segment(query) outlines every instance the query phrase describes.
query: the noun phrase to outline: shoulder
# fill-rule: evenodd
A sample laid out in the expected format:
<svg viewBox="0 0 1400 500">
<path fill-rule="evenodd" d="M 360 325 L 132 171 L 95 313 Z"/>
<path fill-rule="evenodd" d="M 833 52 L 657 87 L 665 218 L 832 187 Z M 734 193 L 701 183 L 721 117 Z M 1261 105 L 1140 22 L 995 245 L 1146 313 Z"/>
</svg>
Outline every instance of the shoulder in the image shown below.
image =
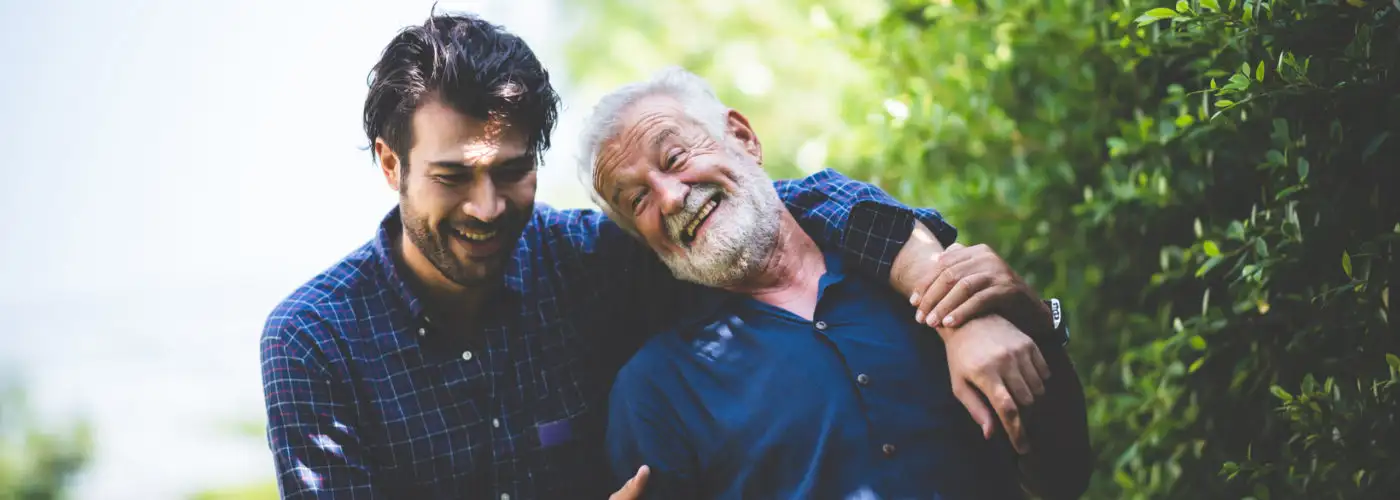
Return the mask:
<svg viewBox="0 0 1400 500">
<path fill-rule="evenodd" d="M 385 291 L 382 266 L 371 242 L 356 249 L 331 266 L 323 270 L 299 286 L 278 302 L 266 318 L 263 329 L 263 344 L 272 342 L 294 346 L 299 350 L 306 350 L 329 339 L 324 337 L 332 334 L 324 321 L 333 317 L 353 316 L 354 302 L 362 302 Z"/>
<path fill-rule="evenodd" d="M 605 238 L 614 238 L 620 241 L 627 238 L 626 234 L 601 211 L 593 208 L 560 209 L 537 201 L 533 214 L 530 229 L 536 231 L 542 236 L 545 243 L 563 245 L 588 252 L 595 251 L 599 241 Z"/>
</svg>

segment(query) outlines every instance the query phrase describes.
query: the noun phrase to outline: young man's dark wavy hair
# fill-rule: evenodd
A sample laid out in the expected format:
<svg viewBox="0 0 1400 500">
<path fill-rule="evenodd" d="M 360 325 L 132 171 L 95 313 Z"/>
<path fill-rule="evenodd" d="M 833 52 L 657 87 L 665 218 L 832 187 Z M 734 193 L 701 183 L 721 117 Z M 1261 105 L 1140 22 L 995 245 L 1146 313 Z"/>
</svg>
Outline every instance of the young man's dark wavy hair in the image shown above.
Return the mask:
<svg viewBox="0 0 1400 500">
<path fill-rule="evenodd" d="M 498 120 L 526 136 L 528 149 L 537 161 L 549 147 L 558 112 L 559 98 L 549 81 L 548 74 L 525 42 L 501 27 L 471 15 L 432 15 L 423 25 L 405 28 L 388 44 L 369 76 L 369 90 L 363 110 L 363 126 L 371 146 L 380 136 L 402 160 L 402 168 L 407 169 L 407 159 L 414 140 L 411 124 L 414 111 L 428 98 L 436 98 L 460 113 L 481 120 Z"/>
</svg>

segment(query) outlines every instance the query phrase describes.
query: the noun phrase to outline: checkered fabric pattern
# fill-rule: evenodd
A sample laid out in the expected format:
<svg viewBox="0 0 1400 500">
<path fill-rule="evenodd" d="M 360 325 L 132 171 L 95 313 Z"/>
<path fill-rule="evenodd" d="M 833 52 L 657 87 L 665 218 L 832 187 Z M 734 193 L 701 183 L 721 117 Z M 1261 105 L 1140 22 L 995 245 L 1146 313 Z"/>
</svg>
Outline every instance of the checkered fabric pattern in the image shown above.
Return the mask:
<svg viewBox="0 0 1400 500">
<path fill-rule="evenodd" d="M 515 250 L 502 286 L 475 331 L 454 331 L 434 323 L 432 313 L 404 282 L 393 256 L 392 243 L 402 230 L 397 209 L 389 213 L 373 239 L 293 292 L 271 312 L 260 341 L 269 438 L 283 498 L 441 498 L 464 499 L 605 498 L 612 490 L 601 447 L 606 395 L 615 371 L 640 344 L 653 321 L 673 317 L 683 287 L 649 251 L 594 210 L 556 210 L 539 203 Z M 957 233 L 935 210 L 905 208 L 874 187 L 826 170 L 803 179 L 777 182 L 780 195 L 807 232 L 822 246 L 836 245 L 855 260 L 861 270 L 884 280 L 915 219 L 923 221 L 947 244 Z"/>
</svg>

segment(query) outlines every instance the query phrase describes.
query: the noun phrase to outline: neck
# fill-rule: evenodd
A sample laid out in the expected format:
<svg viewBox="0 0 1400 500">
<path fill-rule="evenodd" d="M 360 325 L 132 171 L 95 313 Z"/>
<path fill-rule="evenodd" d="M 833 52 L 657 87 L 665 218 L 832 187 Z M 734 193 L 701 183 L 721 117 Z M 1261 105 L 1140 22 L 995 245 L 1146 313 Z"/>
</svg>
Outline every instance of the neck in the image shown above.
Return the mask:
<svg viewBox="0 0 1400 500">
<path fill-rule="evenodd" d="M 772 250 L 751 275 L 733 286 L 725 287 L 728 291 L 748 295 L 759 301 L 788 310 L 806 319 L 811 319 L 815 310 L 820 279 L 826 271 L 825 260 L 819 247 L 800 227 L 790 213 L 782 211 L 777 242 Z"/>
<path fill-rule="evenodd" d="M 445 277 L 412 242 L 406 233 L 400 235 L 397 255 L 408 271 L 405 276 L 409 284 L 422 299 L 435 321 L 439 318 L 453 324 L 469 325 L 477 314 L 488 295 L 487 290 L 479 287 L 466 287 Z"/>
</svg>

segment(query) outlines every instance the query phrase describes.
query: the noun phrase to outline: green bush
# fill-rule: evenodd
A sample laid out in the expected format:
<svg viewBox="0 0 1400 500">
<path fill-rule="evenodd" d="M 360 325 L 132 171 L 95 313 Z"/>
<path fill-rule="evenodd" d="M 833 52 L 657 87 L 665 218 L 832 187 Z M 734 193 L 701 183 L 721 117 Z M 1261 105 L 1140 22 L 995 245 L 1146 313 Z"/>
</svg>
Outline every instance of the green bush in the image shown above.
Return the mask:
<svg viewBox="0 0 1400 500">
<path fill-rule="evenodd" d="M 66 498 L 72 479 L 86 464 L 92 447 L 90 430 L 85 423 L 61 430 L 40 423 L 29 407 L 23 393 L 17 387 L 0 383 L 0 499 L 29 500 L 48 500 Z"/>
<path fill-rule="evenodd" d="M 1396 2 L 1246 1 L 1117 2 L 1059 1 L 893 1 L 874 13 L 854 3 L 783 2 L 756 12 L 733 0 L 688 7 L 613 0 L 589 0 L 573 4 L 582 23 L 570 62 L 575 75 L 592 87 L 638 78 L 662 62 L 682 63 L 711 79 L 725 100 L 748 114 L 765 141 L 777 140 L 776 160 L 805 166 L 802 145 L 821 140 L 827 163 L 857 178 L 872 179 L 908 202 L 939 207 L 963 230 L 964 241 L 990 243 L 1045 295 L 1061 297 L 1071 304 L 1074 355 L 1086 387 L 1098 463 L 1089 498 L 1385 498 L 1400 490 L 1400 448 L 1397 337 L 1387 290 L 1399 272 L 1394 257 L 1400 233 L 1396 152 L 1400 130 L 1400 6 Z M 731 84 L 734 67 L 719 60 L 737 45 L 753 51 L 748 60 L 771 61 L 772 91 L 757 96 Z M 620 33 L 627 33 L 628 54 L 600 56 Z M 807 53 L 793 52 L 792 40 L 818 40 Z"/>
</svg>

